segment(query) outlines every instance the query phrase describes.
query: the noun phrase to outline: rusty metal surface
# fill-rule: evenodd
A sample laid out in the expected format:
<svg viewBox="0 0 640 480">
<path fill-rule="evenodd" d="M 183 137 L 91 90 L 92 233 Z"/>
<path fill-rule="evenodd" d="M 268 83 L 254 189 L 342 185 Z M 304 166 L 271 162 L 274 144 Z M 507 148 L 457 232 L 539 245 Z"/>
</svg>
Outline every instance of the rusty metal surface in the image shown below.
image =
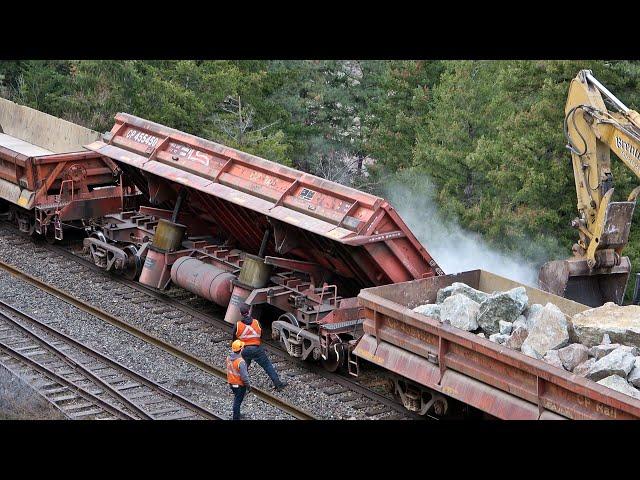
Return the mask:
<svg viewBox="0 0 640 480">
<path fill-rule="evenodd" d="M 634 200 L 633 202 L 610 202 L 607 206 L 604 223 L 605 227 L 599 240 L 599 249 L 612 248 L 620 248 L 626 246 L 630 232 L 631 224 L 636 203 Z"/>
<path fill-rule="evenodd" d="M 65 221 L 93 218 L 121 211 L 123 190 L 117 183 L 118 169 L 112 161 L 93 152 L 84 151 L 58 154 L 52 154 L 46 150 L 38 148 L 30 148 L 28 143 L 15 139 L 0 146 L 0 180 L 4 186 L 0 190 L 0 197 L 22 208 L 41 210 L 45 228 L 55 218 Z M 27 156 L 37 152 L 38 156 Z"/>
<path fill-rule="evenodd" d="M 640 418 L 640 401 L 516 351 L 412 311 L 411 306 L 428 301 L 433 302 L 438 289 L 455 281 L 461 281 L 481 290 L 488 291 L 504 289 L 491 287 L 512 285 L 518 283 L 484 271 L 478 270 L 454 275 L 366 289 L 359 294 L 358 299 L 365 311 L 364 336 L 354 351 L 356 355 L 419 383 L 476 407 L 499 418 L 532 418 L 531 404 L 537 409 L 537 418 L 547 418 L 546 412 L 573 419 L 623 419 Z M 554 302 L 566 315 L 576 313 L 588 307 L 526 286 L 531 301 L 538 303 Z"/>
<path fill-rule="evenodd" d="M 265 229 L 273 227 L 275 242 L 267 248 L 266 255 L 278 257 L 285 256 L 315 263 L 341 276 L 345 296 L 354 296 L 360 288 L 439 275 L 442 271 L 391 206 L 384 199 L 277 164 L 131 115 L 120 113 L 110 134 L 86 147 L 116 161 L 127 175 L 158 207 L 170 208 L 182 186 L 188 187 L 189 193 L 184 209 L 206 222 L 217 226 L 227 238 L 232 238 L 243 251 L 258 254 Z"/>
<path fill-rule="evenodd" d="M 86 128 L 4 99 L 0 99 L 0 180 L 5 184 L 0 190 L 0 197 L 24 209 L 39 209 L 41 213 L 37 220 L 36 232 L 45 233 L 50 223 L 54 223 L 57 237 L 62 235 L 59 222 L 89 218 L 117 212 L 121 208 L 121 204 L 122 190 L 117 184 L 119 172 L 113 160 L 82 149 L 81 145 L 99 138 L 99 133 Z M 9 188 L 8 184 L 14 184 L 19 190 Z M 106 186 L 110 188 L 92 189 Z"/>
<path fill-rule="evenodd" d="M 232 281 L 237 277 L 228 271 L 206 263 L 192 257 L 182 257 L 175 261 L 171 269 L 171 279 L 173 283 L 187 290 L 211 301 L 221 306 L 226 307 L 229 303 L 231 299 L 232 288 Z"/>
</svg>

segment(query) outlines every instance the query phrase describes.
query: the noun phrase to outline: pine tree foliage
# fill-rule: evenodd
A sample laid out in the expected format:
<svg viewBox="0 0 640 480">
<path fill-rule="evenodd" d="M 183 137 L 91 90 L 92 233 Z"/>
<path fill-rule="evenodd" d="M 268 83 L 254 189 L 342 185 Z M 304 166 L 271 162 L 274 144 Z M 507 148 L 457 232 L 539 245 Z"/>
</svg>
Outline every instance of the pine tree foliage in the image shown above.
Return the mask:
<svg viewBox="0 0 640 480">
<path fill-rule="evenodd" d="M 0 61 L 0 95 L 100 131 L 110 130 L 115 112 L 127 112 L 377 194 L 399 172 L 416 180 L 427 178 L 440 208 L 465 228 L 478 233 L 497 248 L 514 251 L 531 260 L 567 257 L 577 236 L 568 223 L 576 216 L 576 199 L 570 160 L 562 130 L 564 109 L 569 84 L 580 69 L 591 68 L 598 79 L 631 108 L 640 108 L 640 63 L 624 61 L 368 61 L 347 60 L 209 61 L 191 60 L 169 61 L 47 61 Z M 640 181 L 617 159 L 612 161 L 617 199 L 624 198 Z M 640 224 L 635 214 L 630 245 L 626 249 L 636 271 L 640 266 Z"/>
</svg>

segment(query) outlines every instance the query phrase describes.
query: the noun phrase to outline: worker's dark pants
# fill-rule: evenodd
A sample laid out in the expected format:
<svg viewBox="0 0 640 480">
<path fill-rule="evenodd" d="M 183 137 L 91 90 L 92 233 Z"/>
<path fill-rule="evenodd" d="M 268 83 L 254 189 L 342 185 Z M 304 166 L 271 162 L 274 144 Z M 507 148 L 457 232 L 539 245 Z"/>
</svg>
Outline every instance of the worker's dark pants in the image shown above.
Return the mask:
<svg viewBox="0 0 640 480">
<path fill-rule="evenodd" d="M 248 369 L 253 359 L 263 368 L 274 384 L 277 388 L 282 383 L 278 375 L 268 357 L 262 345 L 251 345 L 243 347 L 241 354 L 246 363 Z"/>
<path fill-rule="evenodd" d="M 234 395 L 233 412 L 233 420 L 240 420 L 240 407 L 243 400 L 245 396 L 247 390 L 246 386 L 235 386 L 229 385 Z"/>
</svg>

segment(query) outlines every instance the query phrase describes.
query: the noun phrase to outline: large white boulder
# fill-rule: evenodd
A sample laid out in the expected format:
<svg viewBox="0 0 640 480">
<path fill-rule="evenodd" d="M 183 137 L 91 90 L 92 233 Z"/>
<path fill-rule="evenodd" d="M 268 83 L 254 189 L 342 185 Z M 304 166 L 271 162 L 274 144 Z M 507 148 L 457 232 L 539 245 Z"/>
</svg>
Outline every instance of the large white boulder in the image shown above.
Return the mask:
<svg viewBox="0 0 640 480">
<path fill-rule="evenodd" d="M 598 345 L 605 334 L 609 336 L 612 343 L 640 347 L 640 306 L 634 305 L 620 306 L 610 301 L 603 306 L 586 310 L 572 317 L 573 333 L 576 341 L 590 347 Z"/>
<path fill-rule="evenodd" d="M 635 363 L 635 358 L 629 351 L 622 348 L 617 348 L 617 349 L 605 356 L 595 362 L 587 374 L 587 378 L 597 381 L 612 375 L 617 375 L 625 379 L 634 367 Z"/>
<path fill-rule="evenodd" d="M 476 319 L 479 309 L 479 304 L 463 294 L 454 294 L 445 299 L 440 306 L 440 317 L 443 322 L 448 322 L 453 326 L 468 331 L 476 330 L 478 326 Z"/>
<path fill-rule="evenodd" d="M 597 383 L 632 397 L 640 400 L 640 391 L 630 385 L 623 377 L 616 375 L 611 375 L 597 382 Z"/>
<path fill-rule="evenodd" d="M 530 329 L 529 334 L 523 343 L 521 349 L 523 353 L 534 358 L 542 358 L 550 350 L 560 349 L 569 343 L 569 323 L 564 314 L 554 304 L 548 303 L 534 315 L 534 326 Z"/>
</svg>

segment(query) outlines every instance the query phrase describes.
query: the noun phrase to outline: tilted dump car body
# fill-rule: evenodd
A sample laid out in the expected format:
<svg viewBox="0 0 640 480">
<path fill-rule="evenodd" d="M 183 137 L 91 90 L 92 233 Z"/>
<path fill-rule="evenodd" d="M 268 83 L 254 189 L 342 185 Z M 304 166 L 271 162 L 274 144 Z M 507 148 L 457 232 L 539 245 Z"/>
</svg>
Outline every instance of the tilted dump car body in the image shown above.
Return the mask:
<svg viewBox="0 0 640 480">
<path fill-rule="evenodd" d="M 171 277 L 175 284 L 201 292 L 211 288 L 210 277 L 201 272 L 220 273 L 211 267 L 226 269 L 216 256 L 234 252 L 234 276 L 241 269 L 230 298 L 218 297 L 226 309 L 225 320 L 232 324 L 240 318 L 238 307 L 243 302 L 253 306 L 265 306 L 281 315 L 272 325 L 272 336 L 282 340 L 289 353 L 295 357 L 322 359 L 327 368 L 335 370 L 345 357 L 339 350 L 361 333 L 355 297 L 361 288 L 444 274 L 441 269 L 386 200 L 166 126 L 124 113 L 118 113 L 113 129 L 98 141 L 86 145 L 87 149 L 112 159 L 156 209 L 179 212 L 195 221 L 181 220 L 188 236 L 194 236 L 194 228 L 199 228 L 203 236 L 215 237 L 207 247 L 186 245 L 174 252 L 148 251 L 140 276 L 141 283 L 164 289 Z M 177 261 L 176 256 L 195 255 L 207 264 L 189 262 L 197 271 Z M 241 271 L 264 271 L 261 281 L 250 281 Z M 113 248 L 98 239 L 90 241 L 95 250 Z M 175 268 L 191 274 L 167 274 Z M 201 280 L 182 280 L 192 274 Z M 325 361 L 333 355 L 336 361 Z"/>
<path fill-rule="evenodd" d="M 579 376 L 447 324 L 442 324 L 438 319 L 413 312 L 411 309 L 420 304 L 435 303 L 438 290 L 455 282 L 462 282 L 483 292 L 503 291 L 520 286 L 525 287 L 530 304 L 552 302 L 569 317 L 589 307 L 482 270 L 475 270 L 466 272 L 364 289 L 357 298 L 365 313 L 364 335 L 354 350 L 356 356 L 374 363 L 440 395 L 453 398 L 501 419 L 640 419 L 640 401 Z"/>
</svg>

